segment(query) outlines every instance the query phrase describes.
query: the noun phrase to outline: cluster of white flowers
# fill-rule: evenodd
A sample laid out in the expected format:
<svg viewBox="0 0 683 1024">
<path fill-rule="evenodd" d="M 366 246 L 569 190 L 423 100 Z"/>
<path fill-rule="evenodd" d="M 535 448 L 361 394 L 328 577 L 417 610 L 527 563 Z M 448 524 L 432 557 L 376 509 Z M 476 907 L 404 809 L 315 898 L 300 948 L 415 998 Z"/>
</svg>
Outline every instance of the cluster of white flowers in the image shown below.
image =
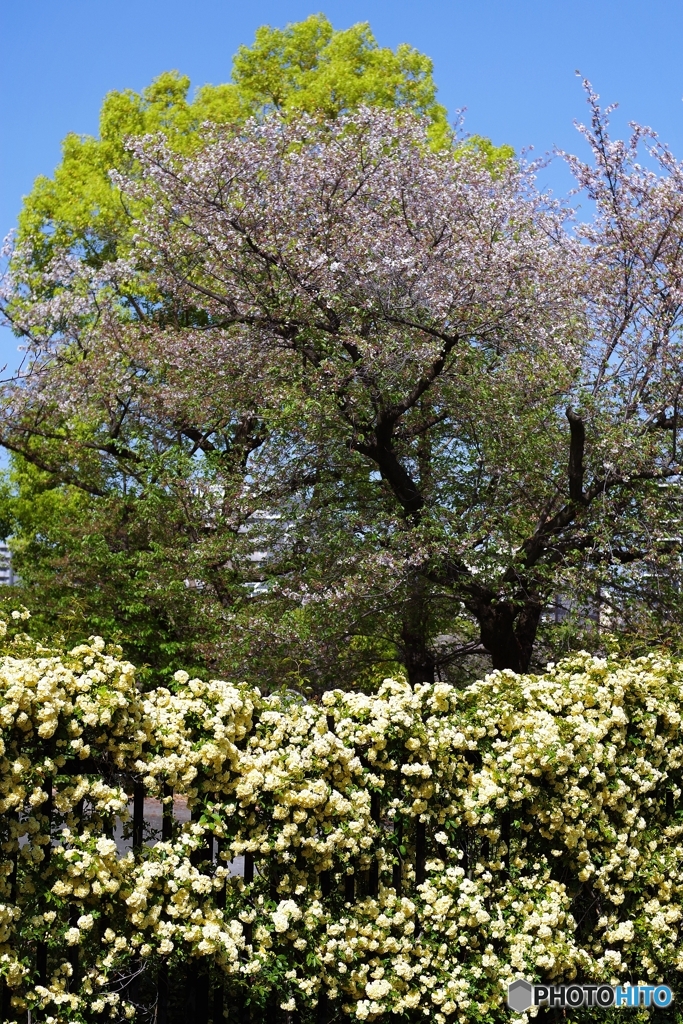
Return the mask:
<svg viewBox="0 0 683 1024">
<path fill-rule="evenodd" d="M 657 656 L 622 663 L 580 655 L 533 677 L 498 672 L 460 692 L 445 684 L 416 686 L 387 679 L 376 695 L 332 691 L 317 704 L 219 681 L 203 682 L 178 672 L 172 689 L 139 693 L 133 667 L 95 638 L 67 654 L 9 647 L 0 665 L 0 799 L 3 859 L 0 865 L 0 970 L 17 1011 L 35 1007 L 54 1024 L 83 1019 L 87 1006 L 117 1021 L 135 1014 L 120 980 L 135 970 L 204 957 L 232 993 L 272 994 L 287 1011 L 314 1005 L 322 996 L 359 1021 L 422 1011 L 436 1023 L 503 1020 L 506 985 L 511 978 L 665 981 L 671 985 L 683 967 L 679 930 L 683 909 L 683 817 L 681 813 L 683 665 Z M 168 840 L 121 854 L 111 836 L 115 817 L 126 819 L 132 777 L 144 779 L 148 794 L 163 796 L 165 785 L 186 796 L 194 816 Z M 48 976 L 37 980 L 36 943 L 48 943 Z M 251 866 L 244 876 L 232 873 L 229 863 L 243 854 Z"/>
</svg>

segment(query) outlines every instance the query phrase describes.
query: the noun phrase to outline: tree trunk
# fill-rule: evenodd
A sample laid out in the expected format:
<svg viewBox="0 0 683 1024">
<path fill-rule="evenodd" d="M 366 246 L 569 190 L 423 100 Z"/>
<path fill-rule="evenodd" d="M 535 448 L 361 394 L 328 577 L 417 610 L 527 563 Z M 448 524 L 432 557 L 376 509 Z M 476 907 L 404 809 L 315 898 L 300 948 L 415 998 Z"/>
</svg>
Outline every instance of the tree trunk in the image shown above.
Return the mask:
<svg viewBox="0 0 683 1024">
<path fill-rule="evenodd" d="M 491 656 L 493 670 L 510 669 L 518 674 L 528 671 L 543 604 L 536 596 L 520 604 L 504 601 L 494 601 L 482 602 L 472 609 L 479 622 L 481 642 Z"/>
<path fill-rule="evenodd" d="M 435 683 L 435 659 L 429 647 L 428 614 L 426 595 L 426 582 L 418 576 L 413 582 L 410 595 L 404 609 L 402 631 L 403 658 L 409 683 L 413 686 L 420 683 Z"/>
<path fill-rule="evenodd" d="M 419 683 L 435 683 L 435 666 L 434 659 L 418 647 L 406 647 L 406 651 L 404 656 L 406 671 L 409 683 L 413 686 Z"/>
</svg>

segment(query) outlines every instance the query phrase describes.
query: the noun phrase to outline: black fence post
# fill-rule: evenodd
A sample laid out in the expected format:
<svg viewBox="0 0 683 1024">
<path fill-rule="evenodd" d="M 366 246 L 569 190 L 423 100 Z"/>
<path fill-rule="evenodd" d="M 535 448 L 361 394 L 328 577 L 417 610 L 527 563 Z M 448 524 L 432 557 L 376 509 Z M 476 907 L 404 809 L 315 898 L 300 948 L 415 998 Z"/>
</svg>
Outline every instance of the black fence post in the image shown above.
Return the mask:
<svg viewBox="0 0 683 1024">
<path fill-rule="evenodd" d="M 144 828 L 144 811 L 145 789 L 143 782 L 133 780 L 133 825 L 132 844 L 134 853 L 140 854 L 143 848 Z M 134 961 L 135 973 L 133 977 L 126 986 L 128 997 L 135 1001 L 140 984 L 140 970 L 143 964 L 139 959 Z"/>
<path fill-rule="evenodd" d="M 224 910 L 226 905 L 226 890 L 225 879 L 217 892 L 215 898 L 216 907 L 220 910 Z M 217 840 L 216 845 L 216 867 L 218 868 L 222 863 L 222 859 L 221 855 L 223 851 L 224 845 L 221 840 Z"/>
<path fill-rule="evenodd" d="M 69 983 L 69 991 L 75 992 L 78 986 L 79 958 L 79 946 L 76 944 L 68 948 L 68 961 L 71 967 L 71 977 Z M 71 928 L 77 927 L 77 923 L 79 915 L 79 911 L 77 905 L 71 904 L 69 908 L 69 924 Z"/>
<path fill-rule="evenodd" d="M 316 1014 L 316 1024 L 328 1024 L 329 1010 L 329 1003 L 327 993 L 321 988 L 319 992 Z"/>
<path fill-rule="evenodd" d="M 71 978 L 69 982 L 69 990 L 73 992 L 77 990 L 79 983 L 79 947 L 77 943 L 68 949 L 68 961 L 71 967 Z M 84 801 L 82 798 L 72 810 L 75 831 L 80 834 L 84 812 Z M 69 908 L 69 921 L 70 927 L 77 927 L 79 912 L 78 908 L 75 904 L 71 904 Z"/>
<path fill-rule="evenodd" d="M 352 872 L 345 875 L 344 894 L 344 898 L 345 902 L 353 903 L 355 899 L 355 865 L 354 863 Z"/>
<path fill-rule="evenodd" d="M 379 864 L 377 852 L 375 852 L 370 866 L 368 884 L 368 895 L 372 897 L 377 897 L 379 893 Z M 379 793 L 371 793 L 371 817 L 373 822 L 376 826 L 380 825 L 381 810 L 380 807 L 380 797 Z"/>
<path fill-rule="evenodd" d="M 418 820 L 416 823 L 415 840 L 415 884 L 420 885 L 424 883 L 426 879 L 426 870 L 425 866 L 426 856 L 426 827 L 425 823 Z"/>
<path fill-rule="evenodd" d="M 222 1024 L 224 1017 L 224 987 L 222 978 L 218 975 L 214 981 L 213 994 L 213 1024 Z"/>
<path fill-rule="evenodd" d="M 194 957 L 187 966 L 186 978 L 185 1019 L 189 1024 L 208 1024 L 209 1014 L 209 977 L 206 963 Z"/>
<path fill-rule="evenodd" d="M 47 959 L 48 949 L 47 942 L 41 940 L 37 945 L 37 970 L 40 984 L 45 988 L 47 985 Z"/>
<path fill-rule="evenodd" d="M 19 843 L 18 838 L 19 814 L 16 812 L 9 815 L 10 827 L 10 833 L 12 845 L 11 864 L 12 864 L 9 882 L 10 888 L 10 902 L 15 905 L 17 898 L 17 882 L 18 860 Z"/>
<path fill-rule="evenodd" d="M 254 877 L 254 864 L 253 853 L 246 851 L 244 855 L 244 880 L 245 884 L 249 884 L 253 883 Z"/>
<path fill-rule="evenodd" d="M 17 901 L 17 889 L 18 855 L 19 846 L 17 833 L 19 822 L 19 811 L 8 814 L 10 839 L 12 848 L 11 859 L 11 872 L 9 878 L 9 901 L 11 905 L 15 905 Z M 16 1017 L 12 1014 L 11 1005 L 12 991 L 3 977 L 2 982 L 1 1012 L 3 1021 L 14 1021 Z"/>
<path fill-rule="evenodd" d="M 203 845 L 194 850 L 191 854 L 190 860 L 194 867 L 199 867 L 205 860 L 212 864 L 213 860 L 214 837 L 213 832 L 209 829 L 205 828 L 202 833 Z M 198 808 L 191 814 L 191 820 L 196 821 L 201 817 L 202 812 L 202 808 Z"/>
<path fill-rule="evenodd" d="M 254 861 L 252 852 L 245 851 L 244 856 L 244 881 L 245 885 L 249 885 L 253 883 L 254 877 Z M 253 936 L 253 927 L 251 922 L 244 924 L 245 945 L 251 945 Z"/>
<path fill-rule="evenodd" d="M 6 1022 L 13 1022 L 15 1018 L 11 1011 L 11 991 L 4 977 L 2 980 L 2 991 L 1 1008 L 3 1024 Z"/>
<path fill-rule="evenodd" d="M 197 971 L 197 963 L 195 959 L 191 959 L 185 966 L 185 989 L 184 1012 L 184 1020 L 189 1024 L 195 1024 L 196 1018 Z"/>
<path fill-rule="evenodd" d="M 145 793 L 144 784 L 140 781 L 134 782 L 133 807 L 133 851 L 140 852 L 143 846 L 144 818 L 144 803 Z"/>
<path fill-rule="evenodd" d="M 401 897 L 402 893 L 402 879 L 403 869 L 402 857 L 400 848 L 403 842 L 403 823 L 400 819 L 395 821 L 394 826 L 394 830 L 396 838 L 396 860 L 393 866 L 392 877 L 392 883 L 397 897 Z"/>
<path fill-rule="evenodd" d="M 45 814 L 47 821 L 47 843 L 45 846 L 45 854 L 44 858 L 45 870 L 48 867 L 51 856 L 51 832 L 53 801 L 53 781 L 51 777 L 47 777 L 44 782 L 45 791 L 47 794 L 47 799 L 45 802 Z M 48 946 L 47 941 L 41 941 L 37 943 L 36 963 L 40 984 L 47 987 L 48 975 Z"/>
<path fill-rule="evenodd" d="M 164 962 L 160 964 L 157 977 L 157 998 L 155 1024 L 168 1024 L 169 992 L 168 963 Z"/>
<path fill-rule="evenodd" d="M 426 881 L 426 825 L 418 819 L 415 825 L 415 883 L 416 887 Z M 416 925 L 414 936 L 416 940 L 422 932 L 422 921 L 418 918 Z"/>
<path fill-rule="evenodd" d="M 162 787 L 162 841 L 167 842 L 172 840 L 173 832 L 174 808 L 173 803 L 173 788 L 164 783 Z"/>
<path fill-rule="evenodd" d="M 509 874 L 510 856 L 511 830 L 511 813 L 508 807 L 501 816 L 501 827 L 500 832 L 502 841 L 506 844 L 506 852 L 503 858 L 505 869 Z"/>
<path fill-rule="evenodd" d="M 208 966 L 206 962 L 202 962 L 198 968 L 196 983 L 195 1010 L 196 1014 L 195 1019 L 198 1024 L 208 1024 L 209 1018 L 209 979 Z"/>
</svg>

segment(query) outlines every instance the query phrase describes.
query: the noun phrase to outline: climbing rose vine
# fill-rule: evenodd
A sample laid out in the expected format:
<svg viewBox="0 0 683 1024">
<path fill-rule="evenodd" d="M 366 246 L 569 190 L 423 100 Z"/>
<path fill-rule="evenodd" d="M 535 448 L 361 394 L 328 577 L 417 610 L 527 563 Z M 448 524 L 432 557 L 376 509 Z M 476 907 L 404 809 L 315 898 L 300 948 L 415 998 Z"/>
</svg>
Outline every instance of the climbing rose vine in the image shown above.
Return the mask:
<svg viewBox="0 0 683 1024">
<path fill-rule="evenodd" d="M 264 697 L 256 688 L 176 674 L 173 688 L 139 692 L 134 667 L 97 637 L 69 652 L 47 649 L 21 634 L 7 641 L 0 665 L 0 879 L 0 970 L 16 1014 L 29 1008 L 54 1024 L 85 1020 L 92 1011 L 112 1020 L 146 1019 L 146 1010 L 129 979 L 201 964 L 229 995 L 308 1016 L 321 998 L 353 1021 L 425 1017 L 439 1023 L 506 1020 L 505 987 L 512 978 L 662 981 L 679 990 L 683 961 L 679 932 L 683 903 L 683 818 L 681 812 L 683 663 L 656 655 L 628 662 L 577 655 L 536 676 L 497 672 L 465 689 L 387 679 L 375 696 L 332 689 L 314 704 L 285 691 Z M 112 835 L 116 820 L 127 820 L 131 779 L 144 782 L 148 795 L 167 798 L 171 789 L 186 796 L 193 821 L 175 824 L 171 838 L 121 853 Z M 239 855 L 252 859 L 254 880 L 230 870 Z M 47 977 L 41 985 L 35 958 L 46 948 Z M 209 834 L 219 855 L 207 854 Z"/>
</svg>

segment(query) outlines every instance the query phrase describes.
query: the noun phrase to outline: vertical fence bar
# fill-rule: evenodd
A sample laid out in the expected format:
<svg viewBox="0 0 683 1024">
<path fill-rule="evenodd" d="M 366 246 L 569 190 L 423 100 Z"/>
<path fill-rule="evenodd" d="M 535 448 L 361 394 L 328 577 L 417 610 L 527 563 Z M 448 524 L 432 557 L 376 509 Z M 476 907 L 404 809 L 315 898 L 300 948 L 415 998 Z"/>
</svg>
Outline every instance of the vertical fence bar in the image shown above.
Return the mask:
<svg viewBox="0 0 683 1024">
<path fill-rule="evenodd" d="M 18 839 L 19 811 L 8 814 L 10 828 L 9 832 L 12 845 L 11 864 L 11 872 L 9 878 L 9 901 L 11 905 L 15 905 L 17 901 L 17 888 L 18 854 L 19 844 Z M 10 1022 L 15 1020 L 11 1005 L 12 992 L 10 987 L 3 977 L 2 984 L 2 997 L 1 1004 L 2 1020 Z"/>
<path fill-rule="evenodd" d="M 328 1024 L 329 1010 L 329 1004 L 327 994 L 321 987 L 319 993 L 316 1011 L 316 1024 Z"/>
<path fill-rule="evenodd" d="M 169 994 L 169 986 L 168 965 L 165 961 L 159 968 L 157 978 L 157 1000 L 156 1007 L 155 1024 L 168 1024 Z"/>
<path fill-rule="evenodd" d="M 145 790 L 143 782 L 134 780 L 133 787 L 133 828 L 132 843 L 134 853 L 141 853 L 143 848 L 144 828 L 144 810 Z M 137 959 L 135 975 L 127 985 L 128 997 L 135 1001 L 136 995 L 140 982 L 139 973 L 141 966 L 141 961 Z"/>
<path fill-rule="evenodd" d="M 215 899 L 217 909 L 225 910 L 226 902 L 226 887 L 225 880 L 216 894 Z M 216 867 L 220 866 L 222 862 L 223 842 L 219 839 L 216 844 Z"/>
<path fill-rule="evenodd" d="M 77 990 L 79 982 L 79 945 L 72 945 L 68 951 L 68 963 L 70 964 L 72 973 L 69 983 L 69 990 L 73 992 Z M 72 810 L 74 821 L 74 828 L 79 835 L 80 833 L 84 811 L 84 801 L 82 798 Z M 79 915 L 78 907 L 72 903 L 69 908 L 69 921 L 70 927 L 77 927 L 77 923 Z"/>
<path fill-rule="evenodd" d="M 18 860 L 19 840 L 18 842 L 19 813 L 15 812 L 9 815 L 10 825 L 10 832 L 12 844 L 12 854 L 11 859 L 12 867 L 9 881 L 10 891 L 10 902 L 15 905 L 17 898 L 17 882 Z"/>
<path fill-rule="evenodd" d="M 254 864 L 253 853 L 247 851 L 244 855 L 244 880 L 245 884 L 249 884 L 253 883 L 254 877 Z"/>
<path fill-rule="evenodd" d="M 353 903 L 355 899 L 355 865 L 353 865 L 354 871 L 345 875 L 344 894 L 345 902 Z"/>
<path fill-rule="evenodd" d="M 162 841 L 167 842 L 172 840 L 173 832 L 174 808 L 173 803 L 173 789 L 168 784 L 164 783 L 162 787 Z"/>
<path fill-rule="evenodd" d="M 213 862 L 213 832 L 209 829 L 204 829 L 202 835 L 203 835 L 204 845 L 199 847 L 192 852 L 190 860 L 195 867 L 199 867 L 204 861 Z M 197 808 L 192 814 L 192 820 L 195 821 L 201 817 L 201 808 Z"/>
<path fill-rule="evenodd" d="M 144 784 L 140 781 L 134 782 L 133 805 L 133 850 L 139 853 L 142 849 L 143 843 L 144 821 L 144 803 L 145 793 Z"/>
<path fill-rule="evenodd" d="M 51 832 L 53 801 L 53 781 L 51 777 L 45 779 L 44 785 L 47 796 L 45 803 L 45 815 L 47 819 L 47 833 L 48 841 L 45 847 L 45 855 L 44 859 L 45 869 L 47 869 L 51 855 Z M 48 976 L 48 946 L 47 941 L 41 941 L 37 943 L 36 961 L 37 970 L 41 986 L 47 986 Z"/>
<path fill-rule="evenodd" d="M 195 1013 L 194 1020 L 195 1024 L 208 1024 L 209 1018 L 209 976 L 207 963 L 203 962 L 197 965 L 197 972 L 195 978 Z"/>
<path fill-rule="evenodd" d="M 415 824 L 415 886 L 421 885 L 426 879 L 426 824 L 418 819 Z M 420 935 L 422 926 L 421 920 L 417 919 L 414 935 L 416 939 Z"/>
<path fill-rule="evenodd" d="M 190 1024 L 195 1024 L 196 1018 L 197 971 L 197 961 L 193 959 L 186 964 L 185 977 L 184 1020 Z"/>
<path fill-rule="evenodd" d="M 244 881 L 245 885 L 253 883 L 254 875 L 254 865 L 253 854 L 250 852 L 245 852 L 244 857 Z M 244 926 L 245 943 L 248 945 L 252 944 L 253 932 L 252 923 L 248 922 Z"/>
<path fill-rule="evenodd" d="M 508 807 L 501 816 L 501 840 L 506 844 L 506 852 L 503 859 L 506 870 L 509 874 L 510 856 L 511 828 L 511 813 Z"/>
<path fill-rule="evenodd" d="M 213 985 L 212 1008 L 212 1014 L 213 1024 L 223 1024 L 224 1016 L 224 986 L 223 977 L 219 969 L 215 973 Z M 225 910 L 226 904 L 226 887 L 224 882 L 221 887 L 217 892 L 215 896 L 215 905 L 218 910 Z M 223 862 L 222 855 L 224 844 L 220 839 L 216 839 L 216 867 L 220 866 Z"/>
<path fill-rule="evenodd" d="M 372 897 L 377 897 L 379 893 L 379 863 L 377 851 L 372 858 L 369 872 L 368 887 L 368 895 Z M 379 793 L 371 793 L 371 817 L 374 824 L 379 828 L 381 815 L 380 801 L 380 797 Z"/>
<path fill-rule="evenodd" d="M 198 867 L 203 858 L 203 849 L 199 846 L 190 853 L 190 862 L 194 867 Z M 194 808 L 191 813 L 191 821 L 196 822 L 201 815 L 201 808 Z"/>
<path fill-rule="evenodd" d="M 47 954 L 48 950 L 47 943 L 41 940 L 37 945 L 37 968 L 40 984 L 45 987 L 47 986 Z"/>
<path fill-rule="evenodd" d="M 72 972 L 68 987 L 70 992 L 74 992 L 78 989 L 79 959 L 79 949 L 78 945 L 69 946 L 67 957 Z M 77 927 L 79 912 L 77 905 L 71 904 L 69 908 L 69 924 L 71 928 Z"/>
<path fill-rule="evenodd" d="M 208 1024 L 209 1016 L 209 975 L 206 963 L 195 959 L 190 965 L 188 971 L 188 984 L 186 1014 L 186 1019 L 194 1024 Z M 193 851 L 190 858 L 191 863 L 198 869 L 207 860 L 212 863 L 213 857 L 213 834 L 208 830 L 204 829 L 202 834 L 203 840 L 203 845 Z M 197 807 L 192 813 L 192 820 L 196 821 L 202 816 L 202 807 Z"/>
<path fill-rule="evenodd" d="M 403 842 L 403 823 L 400 819 L 395 821 L 394 826 L 394 830 L 396 837 L 396 860 L 393 866 L 392 875 L 392 884 L 398 898 L 402 895 L 402 878 L 403 870 L 402 857 L 400 849 Z"/>
<path fill-rule="evenodd" d="M 222 1024 L 224 1017 L 224 987 L 222 979 L 219 974 L 214 981 L 213 994 L 213 1010 L 212 1014 L 213 1018 L 213 1024 Z"/>
<path fill-rule="evenodd" d="M 418 820 L 415 827 L 415 884 L 419 885 L 424 883 L 426 878 L 426 871 L 425 867 L 426 855 L 426 827 L 425 823 Z"/>
<path fill-rule="evenodd" d="M 9 901 L 12 905 L 16 904 L 17 896 L 18 846 L 18 838 L 15 831 L 15 824 L 18 830 L 19 818 L 19 813 L 15 812 L 8 815 L 10 827 L 9 832 L 12 845 L 11 872 L 9 879 Z M 0 1003 L 0 1010 L 3 1022 L 13 1022 L 17 1019 L 11 1007 L 12 990 L 3 977 L 1 988 L 2 993 Z"/>
<path fill-rule="evenodd" d="M 11 991 L 4 978 L 2 980 L 2 994 L 1 1005 L 2 1019 L 3 1023 L 13 1021 L 14 1017 L 11 1013 Z"/>
</svg>

